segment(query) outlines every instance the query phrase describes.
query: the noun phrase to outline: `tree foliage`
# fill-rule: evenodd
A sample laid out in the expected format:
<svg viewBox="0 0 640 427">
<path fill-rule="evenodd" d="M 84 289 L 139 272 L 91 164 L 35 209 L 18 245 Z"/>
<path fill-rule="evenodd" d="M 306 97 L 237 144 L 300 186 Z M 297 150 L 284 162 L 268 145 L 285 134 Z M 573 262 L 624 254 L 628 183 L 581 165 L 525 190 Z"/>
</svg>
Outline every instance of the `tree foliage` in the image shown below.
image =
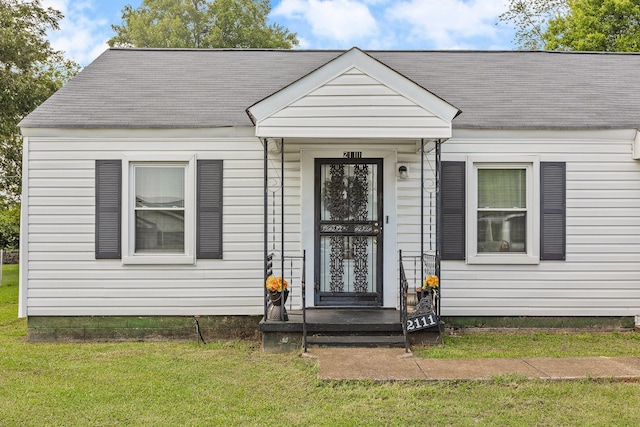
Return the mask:
<svg viewBox="0 0 640 427">
<path fill-rule="evenodd" d="M 0 201 L 9 202 L 18 202 L 21 190 L 21 163 L 22 141 L 18 125 L 21 119 L 61 87 L 64 82 L 78 71 L 78 65 L 63 58 L 62 53 L 53 49 L 45 36 L 48 29 L 58 29 L 58 23 L 63 17 L 61 13 L 51 8 L 43 8 L 39 1 L 3 0 L 0 4 Z"/>
<path fill-rule="evenodd" d="M 20 225 L 20 203 L 13 203 L 5 206 L 0 205 L 0 249 L 18 249 L 19 245 Z"/>
<path fill-rule="evenodd" d="M 295 34 L 276 24 L 269 25 L 267 21 L 271 8 L 269 0 L 143 0 L 142 5 L 135 9 L 128 4 L 122 11 L 122 24 L 112 26 L 116 35 L 109 40 L 109 45 L 113 47 L 189 48 L 291 48 L 299 44 Z"/>
<path fill-rule="evenodd" d="M 499 16 L 500 21 L 506 23 L 511 22 L 515 27 L 516 31 L 514 39 L 517 48 L 525 50 L 539 50 L 544 49 L 545 44 L 544 39 L 544 35 L 551 20 L 566 13 L 567 9 L 567 0 L 509 0 L 508 6 L 508 10 Z"/>
<path fill-rule="evenodd" d="M 26 1 L 22 0 L 1 0 L 0 5 L 0 248 L 17 248 L 19 243 L 20 206 L 22 153 L 22 140 L 18 124 L 24 117 L 61 87 L 63 83 L 78 71 L 79 65 L 64 59 L 62 53 L 53 49 L 46 37 L 46 31 L 58 29 L 58 23 L 63 17 L 61 13 L 51 8 L 43 8 L 39 0 Z"/>
<path fill-rule="evenodd" d="M 518 48 L 532 50 L 541 49 L 552 50 L 599 51 L 640 51 L 640 0 L 509 0 L 509 9 L 499 17 L 500 21 L 513 23 L 516 29 L 515 42 Z"/>
<path fill-rule="evenodd" d="M 558 16 L 550 21 L 547 30 L 544 35 L 545 48 L 549 50 L 602 51 L 636 52 L 640 50 L 640 0 L 568 0 L 569 11 L 566 15 Z"/>
</svg>

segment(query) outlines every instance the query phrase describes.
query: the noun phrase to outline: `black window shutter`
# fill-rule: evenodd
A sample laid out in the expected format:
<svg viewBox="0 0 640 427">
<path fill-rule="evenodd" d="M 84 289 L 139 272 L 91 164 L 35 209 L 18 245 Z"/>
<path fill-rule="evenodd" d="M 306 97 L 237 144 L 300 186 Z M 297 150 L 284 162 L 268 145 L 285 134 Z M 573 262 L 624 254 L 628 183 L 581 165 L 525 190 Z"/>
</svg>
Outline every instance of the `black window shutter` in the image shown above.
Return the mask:
<svg viewBox="0 0 640 427">
<path fill-rule="evenodd" d="M 222 210 L 223 172 L 223 160 L 197 160 L 197 167 L 197 258 L 202 259 L 222 259 Z"/>
<path fill-rule="evenodd" d="M 117 259 L 121 258 L 121 221 L 122 173 L 121 160 L 96 160 L 95 167 L 95 259 Z"/>
<path fill-rule="evenodd" d="M 465 223 L 466 213 L 465 172 L 466 166 L 465 162 L 442 161 L 441 166 L 440 188 L 441 192 L 441 203 L 442 211 L 440 220 L 441 222 L 441 259 L 446 260 L 464 260 L 466 252 L 465 249 Z"/>
<path fill-rule="evenodd" d="M 541 240 L 540 260 L 566 260 L 566 163 L 562 162 L 540 162 L 541 187 L 540 206 L 541 218 L 540 230 Z"/>
</svg>

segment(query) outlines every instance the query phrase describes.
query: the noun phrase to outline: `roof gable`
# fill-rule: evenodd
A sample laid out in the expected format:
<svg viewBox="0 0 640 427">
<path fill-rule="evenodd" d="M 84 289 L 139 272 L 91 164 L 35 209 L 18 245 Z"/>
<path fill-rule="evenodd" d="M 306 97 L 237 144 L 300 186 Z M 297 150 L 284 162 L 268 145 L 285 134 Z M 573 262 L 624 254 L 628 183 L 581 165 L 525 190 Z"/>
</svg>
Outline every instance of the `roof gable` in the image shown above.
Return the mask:
<svg viewBox="0 0 640 427">
<path fill-rule="evenodd" d="M 256 126 L 256 135 L 260 137 L 344 137 L 377 138 L 393 137 L 400 138 L 446 138 L 451 136 L 451 121 L 460 111 L 453 106 L 355 47 L 347 52 L 248 108 L 248 112 Z"/>
</svg>

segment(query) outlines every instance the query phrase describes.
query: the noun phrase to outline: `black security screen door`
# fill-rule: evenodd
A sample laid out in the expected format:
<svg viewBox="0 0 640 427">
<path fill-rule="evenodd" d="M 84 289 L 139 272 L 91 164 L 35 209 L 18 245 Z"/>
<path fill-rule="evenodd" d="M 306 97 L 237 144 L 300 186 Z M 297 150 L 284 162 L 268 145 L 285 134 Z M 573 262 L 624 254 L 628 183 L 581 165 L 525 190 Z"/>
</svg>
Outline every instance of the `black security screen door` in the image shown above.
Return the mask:
<svg viewBox="0 0 640 427">
<path fill-rule="evenodd" d="M 343 158 L 345 159 L 315 159 L 315 304 L 329 306 L 377 306 L 382 305 L 382 235 L 383 198 L 382 185 L 382 159 Z"/>
</svg>

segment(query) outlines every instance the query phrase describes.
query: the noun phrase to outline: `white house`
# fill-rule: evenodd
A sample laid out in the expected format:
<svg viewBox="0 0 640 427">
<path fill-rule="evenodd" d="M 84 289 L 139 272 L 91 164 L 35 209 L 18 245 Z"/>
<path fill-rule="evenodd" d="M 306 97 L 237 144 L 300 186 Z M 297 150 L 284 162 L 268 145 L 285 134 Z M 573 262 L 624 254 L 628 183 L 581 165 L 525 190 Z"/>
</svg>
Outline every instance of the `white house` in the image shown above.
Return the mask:
<svg viewBox="0 0 640 427">
<path fill-rule="evenodd" d="M 475 316 L 634 317 L 640 309 L 640 55 L 616 53 L 413 51 L 362 51 L 356 48 L 346 51 L 109 49 L 20 123 L 24 137 L 20 316 L 29 318 L 30 328 L 39 318 L 133 316 L 258 316 L 264 314 L 265 253 L 276 252 L 274 274 L 290 277 L 293 308 L 301 306 L 300 283 L 306 282 L 306 307 L 400 308 L 398 253 L 437 253 L 441 283 L 441 315 L 446 318 Z"/>
</svg>

